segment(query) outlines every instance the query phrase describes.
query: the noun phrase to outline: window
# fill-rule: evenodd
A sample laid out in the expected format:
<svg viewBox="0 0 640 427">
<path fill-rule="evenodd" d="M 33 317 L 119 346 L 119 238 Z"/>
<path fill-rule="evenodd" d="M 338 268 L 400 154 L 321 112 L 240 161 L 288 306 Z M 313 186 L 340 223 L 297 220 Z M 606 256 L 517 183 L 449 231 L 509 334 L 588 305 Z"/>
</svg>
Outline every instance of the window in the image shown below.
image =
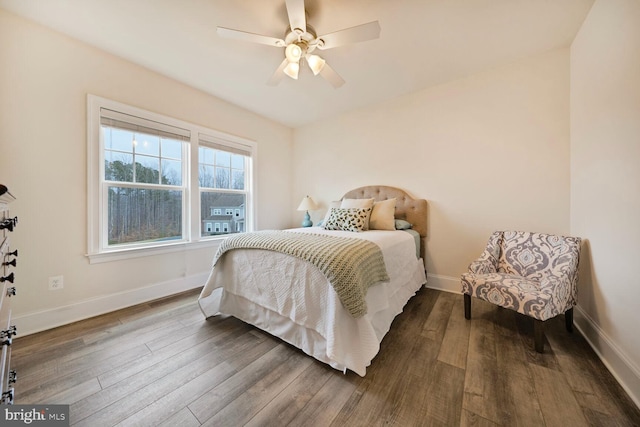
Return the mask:
<svg viewBox="0 0 640 427">
<path fill-rule="evenodd" d="M 91 262 L 98 262 L 127 257 L 152 251 L 173 250 L 176 246 L 204 243 L 229 232 L 241 232 L 251 229 L 251 221 L 232 216 L 235 211 L 250 212 L 253 205 L 251 177 L 256 148 L 253 142 L 101 98 L 90 95 L 88 99 L 88 213 L 89 233 L 88 252 Z M 214 223 L 212 217 L 223 213 L 231 217 L 234 222 Z"/>
<path fill-rule="evenodd" d="M 201 237 L 223 234 L 246 232 L 245 218 L 238 216 L 234 216 L 234 212 L 239 212 L 245 210 L 250 200 L 248 173 L 251 162 L 251 153 L 246 147 L 225 145 L 223 140 L 207 134 L 199 133 L 198 175 L 200 194 L 201 213 L 211 211 L 216 215 L 222 215 L 222 212 L 231 217 L 231 223 L 224 223 L 221 228 L 216 226 L 213 231 L 208 231 L 204 226 L 201 230 Z"/>
<path fill-rule="evenodd" d="M 106 195 L 106 246 L 111 247 L 135 243 L 139 244 L 173 240 L 185 240 L 184 220 L 186 193 L 183 176 L 183 172 L 186 168 L 185 160 L 186 144 L 190 135 L 189 131 L 178 128 L 161 127 L 142 118 L 103 108 L 100 114 L 100 134 L 103 148 L 101 152 L 104 158 L 103 191 Z"/>
</svg>

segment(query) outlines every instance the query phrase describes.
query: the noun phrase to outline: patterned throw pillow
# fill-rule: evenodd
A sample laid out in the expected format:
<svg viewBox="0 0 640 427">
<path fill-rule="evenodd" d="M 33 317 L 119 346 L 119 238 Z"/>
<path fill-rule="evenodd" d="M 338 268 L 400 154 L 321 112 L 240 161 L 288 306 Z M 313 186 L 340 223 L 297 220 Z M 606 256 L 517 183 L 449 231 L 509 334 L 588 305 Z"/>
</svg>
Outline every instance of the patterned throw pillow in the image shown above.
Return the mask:
<svg viewBox="0 0 640 427">
<path fill-rule="evenodd" d="M 331 208 L 329 217 L 322 227 L 327 230 L 339 230 L 357 232 L 368 230 L 369 219 L 371 214 L 372 208 Z"/>
</svg>

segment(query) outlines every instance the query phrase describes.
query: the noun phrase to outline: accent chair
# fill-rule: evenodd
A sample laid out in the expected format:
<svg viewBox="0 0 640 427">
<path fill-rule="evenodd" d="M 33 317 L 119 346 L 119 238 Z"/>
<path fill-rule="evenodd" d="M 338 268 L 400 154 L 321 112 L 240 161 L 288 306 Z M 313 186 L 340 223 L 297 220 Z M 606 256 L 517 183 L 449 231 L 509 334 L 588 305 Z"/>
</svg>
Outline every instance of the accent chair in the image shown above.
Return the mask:
<svg viewBox="0 0 640 427">
<path fill-rule="evenodd" d="M 497 231 L 492 234 L 482 255 L 469 266 L 468 272 L 462 275 L 461 280 L 464 301 L 465 319 L 471 319 L 471 296 L 476 297 L 502 307 L 510 309 L 534 319 L 534 332 L 535 350 L 542 354 L 544 349 L 544 321 L 564 313 L 567 331 L 572 332 L 573 322 L 573 308 L 577 303 L 577 291 L 578 269 L 581 239 L 576 237 L 567 237 L 548 234 L 518 231 Z"/>
</svg>

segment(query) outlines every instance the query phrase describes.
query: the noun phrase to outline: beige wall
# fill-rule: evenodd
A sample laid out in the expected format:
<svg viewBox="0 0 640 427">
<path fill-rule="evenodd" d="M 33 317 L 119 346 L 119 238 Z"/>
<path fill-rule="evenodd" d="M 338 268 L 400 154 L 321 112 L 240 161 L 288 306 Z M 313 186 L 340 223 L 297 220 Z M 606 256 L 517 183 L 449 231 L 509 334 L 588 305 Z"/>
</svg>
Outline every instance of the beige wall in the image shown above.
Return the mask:
<svg viewBox="0 0 640 427">
<path fill-rule="evenodd" d="M 52 326 L 82 313 L 95 314 L 95 310 L 114 309 L 113 304 L 125 305 L 185 286 L 196 286 L 194 282 L 209 270 L 214 248 L 192 250 L 163 255 L 90 265 L 87 258 L 87 194 L 86 113 L 87 93 L 93 94 L 256 141 L 258 146 L 258 226 L 262 228 L 280 228 L 288 226 L 292 220 L 290 175 L 292 130 L 142 68 L 10 14 L 0 9 L 0 182 L 7 185 L 17 198 L 11 209 L 19 216 L 19 225 L 13 236 L 14 247 L 19 248 L 17 275 L 18 296 L 14 301 L 14 316 L 20 319 L 39 312 Z M 48 291 L 48 276 L 64 275 L 64 290 Z"/>
<path fill-rule="evenodd" d="M 482 251 L 491 232 L 498 229 L 520 229 L 554 233 L 569 233 L 569 50 L 561 49 L 382 103 L 294 130 L 294 201 L 308 194 L 326 206 L 329 201 L 338 199 L 348 190 L 362 185 L 381 184 L 402 187 L 417 197 L 429 200 L 429 235 L 427 239 L 427 266 L 430 286 L 459 292 L 459 277 Z M 313 214 L 317 221 L 325 211 L 318 211 Z"/>
<path fill-rule="evenodd" d="M 571 232 L 588 240 L 583 252 L 579 296 L 580 318 L 576 319 L 592 343 L 640 406 L 640 336 L 638 332 L 640 291 L 637 266 L 640 256 L 640 0 L 597 0 L 571 47 Z"/>
</svg>

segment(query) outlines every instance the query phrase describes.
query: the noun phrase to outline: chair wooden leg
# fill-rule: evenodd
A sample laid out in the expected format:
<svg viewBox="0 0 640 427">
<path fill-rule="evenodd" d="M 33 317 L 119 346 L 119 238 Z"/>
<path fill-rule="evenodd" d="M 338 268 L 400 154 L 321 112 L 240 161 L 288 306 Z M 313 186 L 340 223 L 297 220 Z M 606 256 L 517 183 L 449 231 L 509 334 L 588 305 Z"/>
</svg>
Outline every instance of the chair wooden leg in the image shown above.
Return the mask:
<svg viewBox="0 0 640 427">
<path fill-rule="evenodd" d="M 535 350 L 539 353 L 543 353 L 544 349 L 544 322 L 538 319 L 534 319 L 534 334 Z"/>
<path fill-rule="evenodd" d="M 466 294 L 462 294 L 464 295 L 464 310 L 466 320 L 471 318 L 471 295 Z"/>
<path fill-rule="evenodd" d="M 566 311 L 565 314 L 565 320 L 566 328 L 569 333 L 573 333 L 573 306 L 572 308 Z"/>
</svg>

